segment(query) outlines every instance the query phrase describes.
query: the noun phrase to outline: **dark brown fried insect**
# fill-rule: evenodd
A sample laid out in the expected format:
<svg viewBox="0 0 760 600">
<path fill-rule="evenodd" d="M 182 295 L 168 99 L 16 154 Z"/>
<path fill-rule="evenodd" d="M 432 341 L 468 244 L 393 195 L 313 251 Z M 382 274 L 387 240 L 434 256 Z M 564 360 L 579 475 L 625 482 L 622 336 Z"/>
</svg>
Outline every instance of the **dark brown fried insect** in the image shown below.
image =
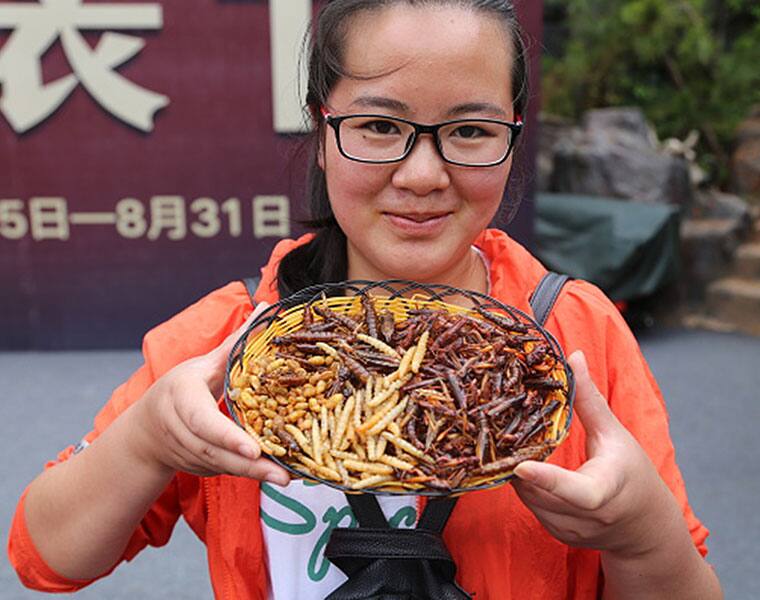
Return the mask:
<svg viewBox="0 0 760 600">
<path fill-rule="evenodd" d="M 347 329 L 352 333 L 358 331 L 360 327 L 359 323 L 353 319 L 345 315 L 336 312 L 327 307 L 314 304 L 311 309 L 319 316 L 322 317 L 325 321 L 329 321 L 337 324 Z"/>
<path fill-rule="evenodd" d="M 478 305 L 476 309 L 481 316 L 495 324 L 503 330 L 509 332 L 527 333 L 528 329 L 527 326 L 511 318 L 486 310 Z"/>
<path fill-rule="evenodd" d="M 505 472 L 512 469 L 522 462 L 529 460 L 542 460 L 551 450 L 551 446 L 547 444 L 540 444 L 535 446 L 531 446 L 519 449 L 509 456 L 487 464 L 476 470 L 477 473 L 485 475 L 493 473 Z"/>
<path fill-rule="evenodd" d="M 364 294 L 361 298 L 362 307 L 363 307 L 367 331 L 370 336 L 376 338 L 378 337 L 377 324 L 377 315 L 373 303 L 368 295 Z"/>
<path fill-rule="evenodd" d="M 395 320 L 392 312 L 388 310 L 384 310 L 380 316 L 380 330 L 384 340 L 387 344 L 391 342 L 395 329 Z"/>
<path fill-rule="evenodd" d="M 486 453 L 488 446 L 488 438 L 490 433 L 490 429 L 484 412 L 481 409 L 478 414 L 478 421 L 479 433 L 476 448 L 476 453 L 481 465 L 484 464 Z"/>
<path fill-rule="evenodd" d="M 282 417 L 279 416 L 274 419 L 273 428 L 278 438 L 290 448 L 293 452 L 300 452 L 300 447 L 296 441 L 285 429 L 285 423 Z"/>
<path fill-rule="evenodd" d="M 362 384 L 366 384 L 371 375 L 367 368 L 360 362 L 345 352 L 339 352 L 339 355 L 344 365 L 348 369 L 352 376 L 356 377 Z"/>
<path fill-rule="evenodd" d="M 302 320 L 303 319 L 302 323 L 304 328 L 308 329 L 314 324 L 314 320 L 313 315 L 311 308 L 311 303 L 304 305 Z"/>
<path fill-rule="evenodd" d="M 338 338 L 339 334 L 332 332 L 325 332 L 304 330 L 300 330 L 282 336 L 274 337 L 271 342 L 274 345 L 284 345 L 292 343 L 309 343 L 324 342 L 328 343 Z"/>
<path fill-rule="evenodd" d="M 549 390 L 559 390 L 564 388 L 565 384 L 558 380 L 548 377 L 543 378 L 537 378 L 523 379 L 523 384 L 527 387 Z"/>
<path fill-rule="evenodd" d="M 461 410 L 466 411 L 468 406 L 468 402 L 466 394 L 457 375 L 452 371 L 447 371 L 446 376 L 450 388 Z"/>
</svg>

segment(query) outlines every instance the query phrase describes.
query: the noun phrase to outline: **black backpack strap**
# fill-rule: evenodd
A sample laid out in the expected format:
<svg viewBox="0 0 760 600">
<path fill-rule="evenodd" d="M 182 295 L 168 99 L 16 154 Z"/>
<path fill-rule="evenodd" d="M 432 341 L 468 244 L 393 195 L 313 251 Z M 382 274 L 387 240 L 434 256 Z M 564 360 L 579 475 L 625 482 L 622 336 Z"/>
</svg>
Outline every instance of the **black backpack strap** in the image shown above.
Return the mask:
<svg viewBox="0 0 760 600">
<path fill-rule="evenodd" d="M 368 494 L 345 494 L 360 527 L 365 528 L 377 529 L 390 528 L 378 502 L 376 496 Z M 430 498 L 419 520 L 417 528 L 441 534 L 457 502 L 457 497 Z"/>
<path fill-rule="evenodd" d="M 445 497 L 441 498 L 434 498 L 429 500 L 418 522 L 417 528 L 435 532 L 442 533 L 451 514 L 457 502 L 457 497 Z"/>
<path fill-rule="evenodd" d="M 549 271 L 540 281 L 530 298 L 530 303 L 535 319 L 540 325 L 544 325 L 554 306 L 564 285 L 570 280 L 569 276 Z"/>
<path fill-rule="evenodd" d="M 254 296 L 260 283 L 261 277 L 251 277 L 247 278 L 243 278 L 241 281 L 245 286 L 248 292 L 252 305 L 256 306 L 255 305 L 254 300 Z"/>
<path fill-rule="evenodd" d="M 441 534 L 456 503 L 456 498 L 434 498 L 428 502 L 420 518 L 416 529 L 391 529 L 383 514 L 376 496 L 367 494 L 345 494 L 359 524 L 358 528 L 335 528 L 331 533 L 324 555 L 348 576 L 349 580 L 329 595 L 326 600 L 408 600 L 412 599 L 467 600 L 471 597 L 455 583 L 456 566 L 444 542 Z"/>
<path fill-rule="evenodd" d="M 354 515 L 361 528 L 382 529 L 388 529 L 389 525 L 375 496 L 368 494 L 345 494 Z"/>
</svg>

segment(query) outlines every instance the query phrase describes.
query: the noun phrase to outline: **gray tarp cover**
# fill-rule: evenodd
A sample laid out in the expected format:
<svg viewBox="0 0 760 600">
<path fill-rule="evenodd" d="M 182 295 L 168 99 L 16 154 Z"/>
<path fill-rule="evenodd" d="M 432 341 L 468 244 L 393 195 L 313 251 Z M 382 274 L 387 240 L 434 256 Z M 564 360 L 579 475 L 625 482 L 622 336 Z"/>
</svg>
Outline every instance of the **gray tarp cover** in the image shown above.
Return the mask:
<svg viewBox="0 0 760 600">
<path fill-rule="evenodd" d="M 538 194 L 536 201 L 536 254 L 547 268 L 595 283 L 613 300 L 630 300 L 649 296 L 676 278 L 679 265 L 679 208 L 668 205 L 657 205 L 595 197 L 558 194 Z"/>
</svg>

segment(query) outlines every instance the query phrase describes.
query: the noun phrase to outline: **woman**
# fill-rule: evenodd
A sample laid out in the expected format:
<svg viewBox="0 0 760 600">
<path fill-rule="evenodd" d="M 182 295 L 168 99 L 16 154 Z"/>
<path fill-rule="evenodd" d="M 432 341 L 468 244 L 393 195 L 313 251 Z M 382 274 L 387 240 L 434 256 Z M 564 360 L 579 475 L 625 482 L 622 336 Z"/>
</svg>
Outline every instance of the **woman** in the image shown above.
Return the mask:
<svg viewBox="0 0 760 600">
<path fill-rule="evenodd" d="M 501 0 L 332 0 L 319 15 L 311 57 L 308 104 L 317 129 L 310 179 L 313 215 L 319 229 L 316 236 L 280 243 L 262 272 L 256 310 L 308 284 L 332 280 L 404 278 L 474 289 L 526 310 L 529 296 L 546 270 L 506 234 L 485 229 L 498 210 L 511 167 L 511 151 L 525 106 L 523 46 L 511 3 Z M 29 486 L 20 503 L 11 533 L 10 556 L 25 583 L 52 591 L 74 590 L 103 575 L 147 545 L 165 543 L 177 518 L 182 514 L 207 546 L 213 587 L 217 598 L 322 598 L 345 579 L 321 554 L 331 527 L 353 521 L 344 498 L 333 490 L 288 481 L 287 473 L 260 456 L 258 446 L 217 409 L 226 357 L 252 307 L 241 284 L 235 282 L 210 295 L 145 336 L 143 367 L 115 392 L 77 453 L 69 449 Z M 721 598 L 719 583 L 704 559 L 706 531 L 690 511 L 669 438 L 664 404 L 630 332 L 600 291 L 581 281 L 568 284 L 547 324 L 568 353 L 577 378 L 577 414 L 568 438 L 547 463 L 524 463 L 516 470 L 519 483 L 461 497 L 443 537 L 458 566 L 458 584 L 479 599 L 616 598 Z M 422 504 L 412 499 L 382 500 L 383 511 L 396 525 L 412 526 Z"/>
</svg>

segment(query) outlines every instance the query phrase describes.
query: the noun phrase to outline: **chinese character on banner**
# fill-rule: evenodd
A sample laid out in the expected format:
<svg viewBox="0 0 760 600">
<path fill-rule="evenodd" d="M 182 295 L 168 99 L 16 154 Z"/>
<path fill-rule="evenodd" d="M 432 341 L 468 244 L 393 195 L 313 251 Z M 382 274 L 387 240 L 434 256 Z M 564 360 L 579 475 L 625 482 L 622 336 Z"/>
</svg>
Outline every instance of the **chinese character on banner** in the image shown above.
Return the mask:
<svg viewBox="0 0 760 600">
<path fill-rule="evenodd" d="M 3 92 L 0 102 L 0 110 L 17 133 L 25 133 L 55 113 L 79 82 L 103 108 L 122 121 L 144 132 L 153 131 L 155 113 L 169 104 L 169 98 L 141 87 L 129 81 L 114 70 L 135 56 L 146 45 L 142 38 L 106 31 L 95 48 L 91 48 L 79 32 L 83 30 L 156 30 L 162 27 L 162 7 L 158 4 L 128 3 L 95 3 L 83 4 L 82 0 L 41 0 L 37 3 L 23 2 L 5 2 L 0 5 L 0 30 L 13 30 L 9 40 L 0 50 L 0 82 Z M 43 82 L 41 58 L 59 38 L 73 73 L 48 83 Z"/>
<path fill-rule="evenodd" d="M 49 240 L 57 240 L 64 241 L 69 239 L 70 233 L 67 202 L 65 198 L 55 197 L 30 198 L 29 205 L 32 238 L 36 241 Z"/>
<path fill-rule="evenodd" d="M 284 196 L 257 196 L 252 200 L 253 216 L 253 229 L 255 238 L 276 237 L 280 237 L 285 238 L 290 236 L 290 205 L 288 197 Z"/>
<path fill-rule="evenodd" d="M 147 235 L 149 240 L 158 240 L 163 230 L 167 231 L 166 237 L 171 240 L 175 241 L 185 239 L 187 232 L 187 226 L 186 211 L 184 199 L 180 196 L 154 196 L 151 200 L 151 224 Z"/>
</svg>

